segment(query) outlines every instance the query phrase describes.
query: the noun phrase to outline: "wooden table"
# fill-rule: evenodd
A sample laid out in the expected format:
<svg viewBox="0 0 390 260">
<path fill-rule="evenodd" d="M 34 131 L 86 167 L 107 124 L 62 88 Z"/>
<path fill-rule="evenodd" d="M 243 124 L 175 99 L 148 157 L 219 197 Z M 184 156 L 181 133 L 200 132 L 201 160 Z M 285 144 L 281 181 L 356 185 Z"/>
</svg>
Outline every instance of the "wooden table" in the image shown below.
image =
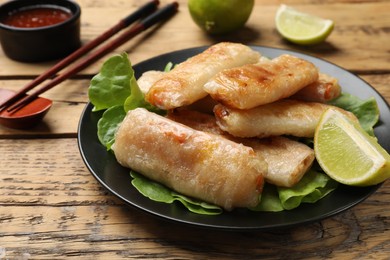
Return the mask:
<svg viewBox="0 0 390 260">
<path fill-rule="evenodd" d="M 81 113 L 88 100 L 87 91 L 91 77 L 96 74 L 105 58 L 43 95 L 54 100 L 54 106 L 41 124 L 30 130 L 15 130 L 0 126 L 0 259 L 54 259 L 67 257 L 77 259 L 153 258 L 170 259 L 202 259 L 209 258 L 228 259 L 232 258 L 243 259 L 263 258 L 276 259 L 300 259 L 304 258 L 321 259 L 390 259 L 390 181 L 386 182 L 378 191 L 362 203 L 338 215 L 313 224 L 286 229 L 263 232 L 235 232 L 213 231 L 171 223 L 131 208 L 109 193 L 97 182 L 84 165 L 77 146 L 77 127 Z M 291 0 L 283 2 L 302 10 L 335 20 L 336 27 L 326 42 L 312 47 L 300 47 L 282 40 L 275 29 L 274 18 L 275 12 L 281 1 L 256 0 L 255 8 L 245 28 L 228 36 L 211 37 L 205 34 L 192 22 L 185 1 L 181 0 L 178 14 L 157 29 L 153 28 L 117 49 L 116 53 L 127 51 L 133 64 L 166 52 L 224 41 L 235 41 L 247 44 L 268 46 L 300 51 L 319 57 L 343 67 L 360 76 L 381 93 L 390 103 L 390 44 L 390 2 L 386 0 Z M 79 0 L 82 10 L 82 41 L 87 42 L 114 24 L 145 1 Z M 52 62 L 33 64 L 21 63 L 9 60 L 0 50 L 0 88 L 16 90 L 52 65 Z M 162 5 L 170 2 L 163 0 Z"/>
</svg>

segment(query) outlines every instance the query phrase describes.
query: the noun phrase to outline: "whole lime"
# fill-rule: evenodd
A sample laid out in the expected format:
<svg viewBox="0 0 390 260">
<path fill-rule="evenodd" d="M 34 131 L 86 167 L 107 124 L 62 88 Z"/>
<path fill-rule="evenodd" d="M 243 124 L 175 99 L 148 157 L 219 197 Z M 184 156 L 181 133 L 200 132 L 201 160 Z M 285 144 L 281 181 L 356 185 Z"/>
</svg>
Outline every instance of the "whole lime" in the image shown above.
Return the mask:
<svg viewBox="0 0 390 260">
<path fill-rule="evenodd" d="M 189 11 L 194 22 L 201 28 L 210 34 L 223 34 L 231 32 L 240 28 L 246 23 L 253 9 L 254 4 L 254 0 L 189 0 L 188 5 Z"/>
</svg>

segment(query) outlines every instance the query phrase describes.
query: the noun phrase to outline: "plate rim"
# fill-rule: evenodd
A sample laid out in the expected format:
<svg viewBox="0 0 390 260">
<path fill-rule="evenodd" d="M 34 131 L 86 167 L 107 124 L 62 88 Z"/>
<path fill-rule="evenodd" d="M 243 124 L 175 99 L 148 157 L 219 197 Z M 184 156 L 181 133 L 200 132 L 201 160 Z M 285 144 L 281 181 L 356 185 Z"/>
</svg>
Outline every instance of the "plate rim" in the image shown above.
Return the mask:
<svg viewBox="0 0 390 260">
<path fill-rule="evenodd" d="M 177 218 L 163 214 L 136 204 L 126 198 L 121 194 L 114 190 L 97 174 L 91 166 L 85 153 L 83 146 L 81 134 L 84 130 L 82 128 L 87 112 L 94 113 L 98 112 L 92 112 L 92 105 L 89 101 L 84 108 L 81 114 L 77 130 L 77 140 L 80 154 L 84 163 L 90 172 L 99 183 L 107 190 L 126 204 L 145 212 L 160 219 L 164 219 L 171 222 L 200 227 L 202 228 L 223 230 L 238 231 L 271 230 L 283 228 L 288 228 L 304 224 L 316 222 L 336 215 L 350 209 L 370 197 L 382 184 L 371 186 L 369 191 L 366 195 L 361 197 L 357 200 L 343 207 L 328 212 L 324 214 L 306 219 L 302 221 L 294 222 L 285 225 L 283 224 L 278 224 L 266 226 L 236 226 L 218 225 L 205 223 L 201 223 Z M 387 107 L 390 112 L 390 108 L 389 105 L 382 95 L 377 90 L 364 80 L 357 75 L 333 63 L 306 53 L 298 51 L 279 48 L 255 45 L 247 45 L 250 47 L 256 49 L 271 50 L 279 52 L 286 52 L 300 56 L 308 57 L 311 59 L 317 60 L 329 65 L 336 67 L 337 69 L 349 74 L 359 80 L 371 90 L 375 92 L 376 94 Z M 150 58 L 133 65 L 134 71 L 138 74 L 138 68 L 157 59 L 161 59 L 168 56 L 175 56 L 184 54 L 190 52 L 200 52 L 211 45 L 205 45 L 203 46 L 187 48 L 161 54 Z M 265 215 L 271 215 L 271 216 L 280 212 L 260 212 Z M 173 204 L 164 204 L 165 207 L 169 207 Z M 217 216 L 209 216 L 210 218 L 219 217 Z M 131 183 L 128 188 L 132 188 Z M 162 204 L 164 203 L 152 202 Z"/>
</svg>

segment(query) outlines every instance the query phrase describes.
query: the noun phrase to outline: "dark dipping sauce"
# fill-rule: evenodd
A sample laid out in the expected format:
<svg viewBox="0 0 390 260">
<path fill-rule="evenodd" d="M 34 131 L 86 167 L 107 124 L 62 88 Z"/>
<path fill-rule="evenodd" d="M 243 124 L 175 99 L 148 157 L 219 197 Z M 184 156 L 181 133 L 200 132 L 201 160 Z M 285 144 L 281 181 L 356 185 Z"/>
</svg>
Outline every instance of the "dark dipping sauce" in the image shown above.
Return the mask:
<svg viewBox="0 0 390 260">
<path fill-rule="evenodd" d="M 10 26 L 22 28 L 33 28 L 49 26 L 61 23 L 67 20 L 72 16 L 71 12 L 65 9 L 58 8 L 50 6 L 33 6 L 25 9 L 21 9 L 8 13 L 8 15 L 1 20 L 1 23 Z"/>
</svg>

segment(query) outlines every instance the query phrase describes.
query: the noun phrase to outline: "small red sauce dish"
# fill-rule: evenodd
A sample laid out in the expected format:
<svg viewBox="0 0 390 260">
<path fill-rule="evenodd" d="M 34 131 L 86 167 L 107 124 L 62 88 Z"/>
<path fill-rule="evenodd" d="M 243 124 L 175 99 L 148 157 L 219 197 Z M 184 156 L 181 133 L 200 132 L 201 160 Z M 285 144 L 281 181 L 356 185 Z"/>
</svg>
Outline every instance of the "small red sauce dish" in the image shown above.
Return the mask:
<svg viewBox="0 0 390 260">
<path fill-rule="evenodd" d="M 1 46 L 5 54 L 11 59 L 23 62 L 37 62 L 48 61 L 62 58 L 68 55 L 80 47 L 81 43 L 80 38 L 80 19 L 81 11 L 80 7 L 76 2 L 69 0 L 13 0 L 0 5 L 0 40 Z"/>
<path fill-rule="evenodd" d="M 0 124 L 10 128 L 19 129 L 28 129 L 33 127 L 39 123 L 47 113 L 51 107 L 53 102 L 50 100 L 42 97 L 38 97 L 28 104 L 15 112 L 9 112 L 5 110 L 0 111 Z M 6 100 L 15 94 L 15 92 L 8 90 L 4 89 L 0 89 L 0 102 Z"/>
</svg>

